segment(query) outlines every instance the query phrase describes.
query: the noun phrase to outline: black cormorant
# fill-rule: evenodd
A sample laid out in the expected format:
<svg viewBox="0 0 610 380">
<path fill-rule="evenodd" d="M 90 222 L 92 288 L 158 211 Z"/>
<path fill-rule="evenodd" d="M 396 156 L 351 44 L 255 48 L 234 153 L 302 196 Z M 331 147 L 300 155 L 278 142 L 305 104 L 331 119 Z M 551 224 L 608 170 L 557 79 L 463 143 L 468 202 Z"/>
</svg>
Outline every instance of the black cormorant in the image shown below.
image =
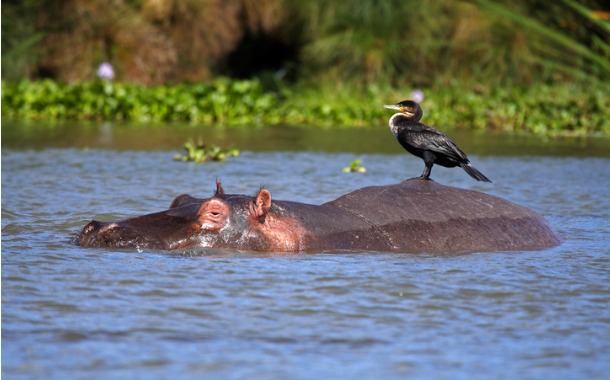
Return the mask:
<svg viewBox="0 0 610 380">
<path fill-rule="evenodd" d="M 491 182 L 488 178 L 471 165 L 468 158 L 450 138 L 441 132 L 419 121 L 423 115 L 420 105 L 412 100 L 405 100 L 393 105 L 383 105 L 383 108 L 391 109 L 399 111 L 390 118 L 389 123 L 389 128 L 401 145 L 410 153 L 423 159 L 425 163 L 425 168 L 420 178 L 429 179 L 433 164 L 437 164 L 448 168 L 459 166 L 465 170 L 469 175 L 478 181 Z"/>
</svg>

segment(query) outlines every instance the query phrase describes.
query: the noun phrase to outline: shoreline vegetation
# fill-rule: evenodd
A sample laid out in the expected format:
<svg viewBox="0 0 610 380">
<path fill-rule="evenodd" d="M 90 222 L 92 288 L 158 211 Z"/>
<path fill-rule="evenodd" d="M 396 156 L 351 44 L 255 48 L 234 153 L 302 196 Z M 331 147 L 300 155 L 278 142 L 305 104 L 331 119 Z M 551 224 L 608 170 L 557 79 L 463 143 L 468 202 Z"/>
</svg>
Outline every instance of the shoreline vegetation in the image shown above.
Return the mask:
<svg viewBox="0 0 610 380">
<path fill-rule="evenodd" d="M 451 128 L 549 136 L 610 136 L 610 7 L 602 0 L 560 0 L 555 2 L 476 0 L 453 1 L 433 0 L 347 0 L 341 1 L 237 0 L 233 1 L 115 0 L 110 7 L 107 0 L 30 0 L 5 2 L 2 7 L 2 116 L 4 120 L 99 120 L 150 123 L 174 122 L 226 126 L 292 125 L 356 127 L 386 124 L 391 113 L 381 108 L 423 92 L 423 122 L 442 129 Z"/>
<path fill-rule="evenodd" d="M 561 83 L 552 85 L 535 83 L 528 87 L 516 86 L 487 87 L 480 84 L 470 86 L 461 84 L 419 89 L 400 89 L 375 85 L 340 85 L 317 87 L 300 84 L 265 83 L 259 79 L 244 80 L 220 78 L 207 83 L 146 86 L 137 84 L 97 80 L 68 83 L 51 80 L 2 81 L 2 118 L 17 120 L 94 120 L 148 122 L 179 122 L 228 126 L 261 125 L 300 125 L 358 127 L 387 123 L 391 113 L 381 108 L 381 104 L 392 104 L 407 98 L 416 90 L 423 91 L 424 99 L 421 103 L 424 113 L 423 122 L 443 128 L 486 130 L 543 135 L 552 137 L 569 136 L 610 136 L 610 96 L 606 86 Z"/>
</svg>

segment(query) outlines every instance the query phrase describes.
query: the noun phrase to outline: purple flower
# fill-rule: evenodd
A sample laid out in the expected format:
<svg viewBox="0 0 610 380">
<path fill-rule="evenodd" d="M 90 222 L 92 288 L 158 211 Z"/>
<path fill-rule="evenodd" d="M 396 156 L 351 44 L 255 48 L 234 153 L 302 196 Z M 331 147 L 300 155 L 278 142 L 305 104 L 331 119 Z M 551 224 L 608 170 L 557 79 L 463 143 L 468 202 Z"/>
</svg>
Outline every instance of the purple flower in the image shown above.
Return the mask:
<svg viewBox="0 0 610 380">
<path fill-rule="evenodd" d="M 424 94 L 422 90 L 418 89 L 412 91 L 411 96 L 410 96 L 412 100 L 418 103 L 420 103 L 422 102 L 424 98 Z"/>
<path fill-rule="evenodd" d="M 111 80 L 114 78 L 114 72 L 113 68 L 111 64 L 106 62 L 103 62 L 99 67 L 97 73 L 98 77 L 102 79 Z"/>
</svg>

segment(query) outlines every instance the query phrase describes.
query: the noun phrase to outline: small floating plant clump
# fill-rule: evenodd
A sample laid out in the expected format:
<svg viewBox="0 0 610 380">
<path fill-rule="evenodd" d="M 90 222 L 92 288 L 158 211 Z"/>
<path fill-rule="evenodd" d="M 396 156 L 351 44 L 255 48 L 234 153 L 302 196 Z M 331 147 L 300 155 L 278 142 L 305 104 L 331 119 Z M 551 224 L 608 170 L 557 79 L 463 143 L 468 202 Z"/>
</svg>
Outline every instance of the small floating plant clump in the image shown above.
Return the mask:
<svg viewBox="0 0 610 380">
<path fill-rule="evenodd" d="M 185 155 L 179 155 L 174 156 L 174 160 L 178 161 L 202 163 L 210 161 L 224 161 L 230 157 L 235 157 L 239 156 L 239 150 L 234 148 L 228 149 L 219 147 L 215 145 L 207 145 L 200 141 L 196 143 L 192 141 L 189 141 L 184 144 Z"/>
<path fill-rule="evenodd" d="M 349 167 L 344 167 L 341 172 L 357 172 L 362 173 L 366 172 L 366 168 L 361 166 L 360 165 L 362 161 L 363 160 L 357 159 L 351 162 Z"/>
</svg>

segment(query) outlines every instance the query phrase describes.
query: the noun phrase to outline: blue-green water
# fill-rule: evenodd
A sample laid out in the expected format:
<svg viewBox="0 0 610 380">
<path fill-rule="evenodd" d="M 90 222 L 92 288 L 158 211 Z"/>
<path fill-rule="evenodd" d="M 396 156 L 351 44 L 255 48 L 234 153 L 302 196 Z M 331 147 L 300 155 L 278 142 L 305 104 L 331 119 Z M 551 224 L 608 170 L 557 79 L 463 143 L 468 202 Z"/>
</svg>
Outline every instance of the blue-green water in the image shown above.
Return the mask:
<svg viewBox="0 0 610 380">
<path fill-rule="evenodd" d="M 389 134 L 351 131 L 351 148 L 337 143 L 336 149 L 291 148 L 284 131 L 259 131 L 256 138 L 266 141 L 265 150 L 247 149 L 229 162 L 201 165 L 176 162 L 160 137 L 144 147 L 121 140 L 120 151 L 107 136 L 119 133 L 111 126 L 84 137 L 77 134 L 73 144 L 50 137 L 46 145 L 34 138 L 17 143 L 3 128 L 2 171 L 2 376 L 8 378 L 212 378 L 216 379 L 409 378 L 559 378 L 563 379 L 608 378 L 610 366 L 610 158 L 602 155 L 586 156 L 587 146 L 568 147 L 540 141 L 539 155 L 508 154 L 496 140 L 497 154 L 485 151 L 484 135 L 465 142 L 474 165 L 494 181 L 493 185 L 474 182 L 462 170 L 435 168 L 432 177 L 444 184 L 489 192 L 538 211 L 547 218 L 565 240 L 559 247 L 531 252 L 483 252 L 464 255 L 357 253 L 331 254 L 251 254 L 217 251 L 165 252 L 85 249 L 72 245 L 71 238 L 91 219 L 112 220 L 166 209 L 175 195 L 186 192 L 203 198 L 212 194 L 218 177 L 228 192 L 254 194 L 263 184 L 275 198 L 320 204 L 362 186 L 394 183 L 422 172 L 421 160 L 400 152 L 375 152 L 370 148 L 372 136 L 393 143 Z M 363 158 L 366 174 L 344 174 L 339 170 L 355 158 Z M 162 150 L 150 150 L 157 140 Z"/>
</svg>

